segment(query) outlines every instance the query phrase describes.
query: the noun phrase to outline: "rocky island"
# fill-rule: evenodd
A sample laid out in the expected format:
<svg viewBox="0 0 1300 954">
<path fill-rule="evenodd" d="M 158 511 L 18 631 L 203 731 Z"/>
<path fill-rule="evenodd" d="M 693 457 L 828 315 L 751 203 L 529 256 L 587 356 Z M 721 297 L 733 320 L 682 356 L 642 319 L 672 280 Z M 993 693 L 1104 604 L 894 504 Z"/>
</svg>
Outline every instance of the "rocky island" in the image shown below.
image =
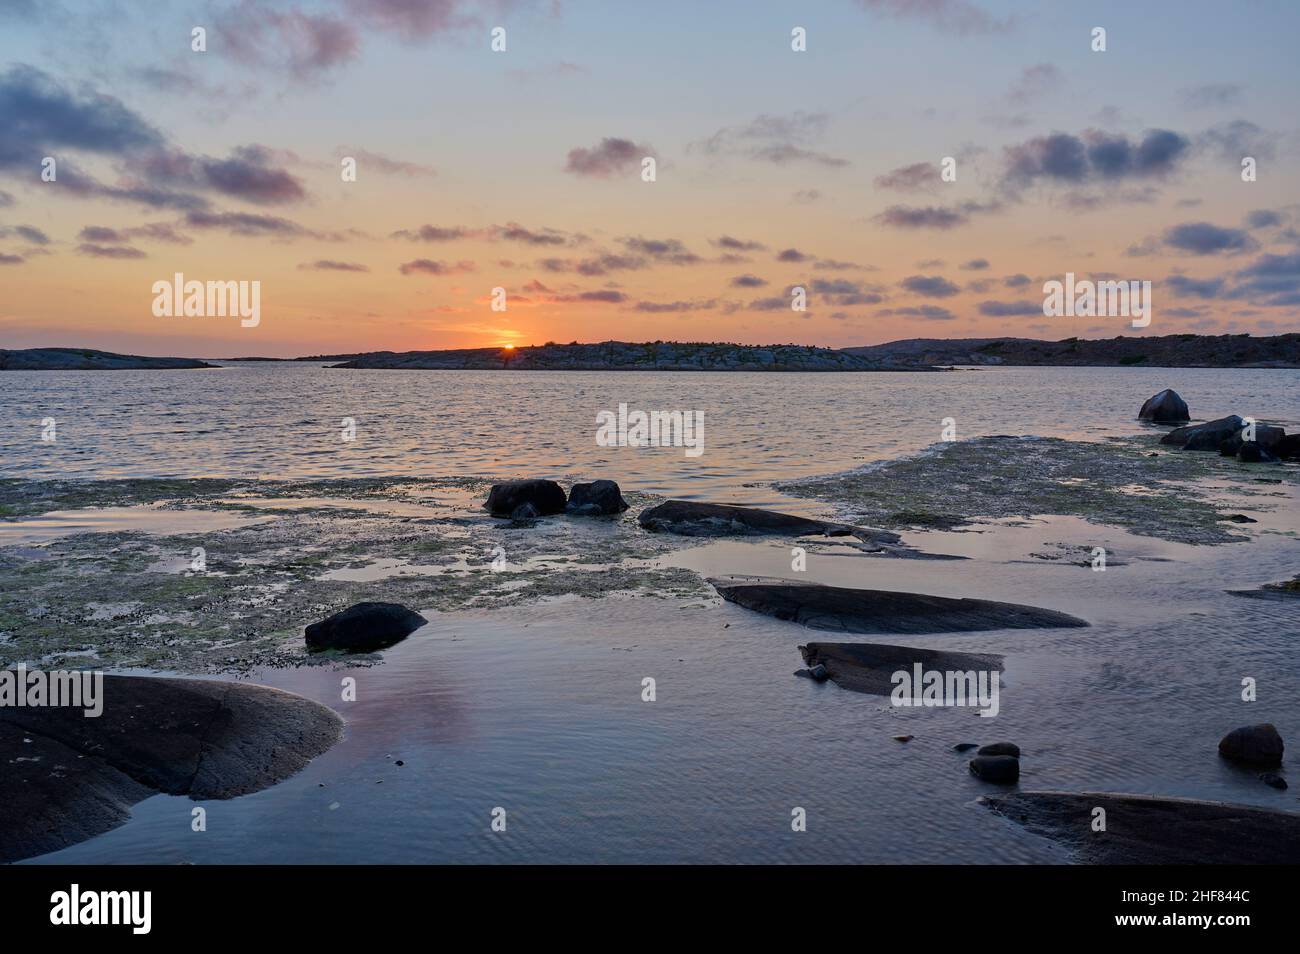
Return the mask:
<svg viewBox="0 0 1300 954">
<path fill-rule="evenodd" d="M 34 349 L 10 350 L 0 349 L 0 371 L 17 370 L 150 370 L 212 368 L 217 366 L 198 359 L 171 357 L 154 357 L 119 354 L 89 349 L 63 348 L 38 348 Z"/>
</svg>

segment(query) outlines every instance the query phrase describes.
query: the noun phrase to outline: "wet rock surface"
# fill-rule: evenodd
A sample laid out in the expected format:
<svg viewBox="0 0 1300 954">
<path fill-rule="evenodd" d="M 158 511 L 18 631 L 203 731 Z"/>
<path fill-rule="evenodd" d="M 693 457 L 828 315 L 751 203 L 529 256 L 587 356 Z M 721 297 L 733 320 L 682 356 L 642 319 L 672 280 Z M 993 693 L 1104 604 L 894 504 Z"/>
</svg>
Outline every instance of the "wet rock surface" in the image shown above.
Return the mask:
<svg viewBox="0 0 1300 954">
<path fill-rule="evenodd" d="M 712 578 L 708 581 L 724 599 L 760 613 L 820 630 L 866 634 L 964 632 L 1003 629 L 1081 627 L 1089 625 L 1086 621 L 1054 610 L 979 599 L 960 599 L 894 591 L 857 589 L 752 577 Z"/>
<path fill-rule="evenodd" d="M 1293 864 L 1300 862 L 1300 814 L 1220 802 L 1107 793 L 1017 792 L 982 799 L 991 810 L 1039 834 L 1070 847 L 1079 862 L 1097 864 Z M 1095 808 L 1105 809 L 1106 831 L 1098 832 L 1092 828 Z"/>
<path fill-rule="evenodd" d="M 820 669 L 841 688 L 868 694 L 889 696 L 894 688 L 892 677 L 895 672 L 905 669 L 910 674 L 914 665 L 919 663 L 927 670 L 960 671 L 1003 671 L 1003 656 L 994 654 L 975 654 L 871 643 L 831 643 L 811 642 L 798 648 L 811 675 Z"/>
<path fill-rule="evenodd" d="M 1161 423 L 1171 423 L 1184 424 L 1190 420 L 1188 406 L 1179 394 L 1171 389 L 1164 389 L 1144 402 L 1139 412 L 1139 420 Z"/>
<path fill-rule="evenodd" d="M 531 505 L 539 515 L 550 515 L 564 512 L 567 501 L 564 491 L 555 481 L 543 479 L 525 479 L 493 484 L 484 507 L 496 516 L 512 516 L 520 507 Z"/>
<path fill-rule="evenodd" d="M 866 538 L 895 544 L 899 539 L 897 534 L 858 529 L 848 525 L 756 508 L 722 504 L 677 500 L 670 500 L 641 512 L 638 521 L 644 529 L 654 532 L 665 532 L 689 536 L 726 536 L 768 534 L 843 536 L 866 534 Z"/>
<path fill-rule="evenodd" d="M 568 512 L 572 514 L 593 516 L 618 514 L 628 509 L 629 505 L 623 498 L 618 484 L 611 480 L 603 479 L 587 483 L 576 483 L 571 487 L 567 505 Z"/>
<path fill-rule="evenodd" d="M 298 695 L 260 686 L 217 681 L 107 675 L 103 677 L 103 712 L 89 719 L 81 708 L 0 706 L 0 862 L 9 862 L 53 851 L 108 831 L 127 820 L 132 805 L 154 794 L 187 795 L 196 800 L 227 799 L 261 790 L 294 774 L 340 739 L 342 719 L 330 709 Z"/>
</svg>

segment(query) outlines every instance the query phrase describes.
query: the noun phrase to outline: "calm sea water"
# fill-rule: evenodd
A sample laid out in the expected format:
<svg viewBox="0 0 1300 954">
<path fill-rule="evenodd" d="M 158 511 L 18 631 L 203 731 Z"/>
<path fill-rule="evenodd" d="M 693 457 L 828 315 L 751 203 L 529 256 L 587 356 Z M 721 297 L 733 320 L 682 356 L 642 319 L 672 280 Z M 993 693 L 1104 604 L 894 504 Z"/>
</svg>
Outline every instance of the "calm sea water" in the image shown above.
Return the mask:
<svg viewBox="0 0 1300 954">
<path fill-rule="evenodd" d="M 1293 750 L 1300 742 L 1300 664 L 1294 606 L 1223 595 L 1300 571 L 1300 542 L 1245 505 L 1260 520 L 1255 541 L 1220 547 L 1183 547 L 1063 518 L 967 534 L 910 534 L 913 544 L 972 556 L 961 562 L 899 561 L 810 553 L 808 578 L 845 585 L 1003 599 L 1053 607 L 1090 620 L 1090 629 L 916 636 L 908 644 L 1007 655 L 1001 715 L 981 720 L 970 710 L 895 710 L 883 700 L 793 678 L 800 643 L 828 637 L 733 606 L 671 600 L 569 600 L 505 610 L 439 614 L 372 668 L 257 671 L 251 679 L 303 693 L 339 710 L 347 720 L 345 740 L 282 785 L 232 801 L 208 803 L 208 831 L 190 831 L 192 801 L 160 795 L 136 806 L 127 825 L 40 862 L 1043 862 L 1068 860 L 1059 846 L 995 817 L 976 800 L 991 789 L 971 777 L 953 743 L 1013 740 L 1025 750 L 1021 788 L 1142 792 L 1219 799 L 1296 810 L 1296 787 L 1281 793 L 1216 758 L 1216 741 L 1235 725 L 1273 720 Z M 1178 388 L 1199 418 L 1235 413 L 1300 425 L 1300 371 L 1016 369 L 940 374 L 504 373 L 344 371 L 311 366 L 250 364 L 209 372 L 1 374 L 0 467 L 6 477 L 352 477 L 366 475 L 613 476 L 629 490 L 797 506 L 761 484 L 915 452 L 937 441 L 943 418 L 955 418 L 959 438 L 1006 432 L 1096 439 L 1136 432 L 1139 403 L 1165 385 Z M 646 410 L 704 410 L 706 453 L 598 448 L 594 417 L 623 403 Z M 720 543 L 674 553 L 666 562 L 700 571 L 789 574 L 789 548 L 773 543 Z M 1045 540 L 1105 546 L 1123 561 L 1105 573 L 1031 558 Z M 1241 702 L 1240 680 L 1257 678 L 1260 702 Z M 40 443 L 40 420 L 56 418 L 60 440 Z M 340 701 L 340 679 L 358 679 L 358 701 Z M 790 831 L 793 807 L 808 810 L 808 832 Z M 356 419 L 356 443 L 339 441 L 341 418 Z M 494 807 L 508 810 L 508 832 L 489 830 Z M 641 679 L 657 679 L 657 701 L 641 701 Z"/>
<path fill-rule="evenodd" d="M 747 484 L 839 471 L 869 461 L 911 454 L 939 440 L 943 419 L 953 418 L 961 439 L 995 433 L 1094 438 L 1137 430 L 1136 413 L 1143 400 L 1162 387 L 1176 387 L 1199 418 L 1235 413 L 1295 425 L 1300 422 L 1300 371 L 1022 368 L 943 373 L 828 374 L 605 372 L 477 372 L 349 370 L 299 364 L 243 363 L 213 371 L 7 372 L 0 376 L 0 475 L 28 477 L 197 477 L 334 478 L 383 475 L 442 476 L 610 476 L 629 489 L 699 499 L 753 499 Z M 596 444 L 596 416 L 621 404 L 640 410 L 699 410 L 705 414 L 705 453 L 692 459 L 678 449 L 603 448 Z M 55 418 L 58 440 L 41 442 L 42 420 Z M 343 418 L 355 420 L 356 440 L 341 441 Z"/>
</svg>

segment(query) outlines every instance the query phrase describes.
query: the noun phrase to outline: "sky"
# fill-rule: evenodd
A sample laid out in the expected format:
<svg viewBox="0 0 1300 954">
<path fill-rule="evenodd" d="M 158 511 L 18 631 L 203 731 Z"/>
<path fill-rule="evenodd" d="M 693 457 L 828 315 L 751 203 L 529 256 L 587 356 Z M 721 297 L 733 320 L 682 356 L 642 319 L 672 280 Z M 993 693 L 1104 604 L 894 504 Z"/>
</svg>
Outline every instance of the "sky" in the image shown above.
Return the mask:
<svg viewBox="0 0 1300 954">
<path fill-rule="evenodd" d="M 474 2 L 470 0 L 323 0 L 293 3 L 0 0 L 0 348 L 74 346 L 153 355 L 278 356 L 616 340 L 721 341 L 856 346 L 914 337 L 1089 336 L 1300 332 L 1300 186 L 1297 182 L 1300 4 L 1289 2 L 1014 2 L 994 0 L 819 0 L 815 2 Z M 1138 330 L 1121 317 L 1043 317 L 1044 282 L 1077 279 L 1151 281 L 1151 324 Z M 260 282 L 260 320 L 249 328 L 235 316 L 155 316 L 155 281 Z"/>
</svg>

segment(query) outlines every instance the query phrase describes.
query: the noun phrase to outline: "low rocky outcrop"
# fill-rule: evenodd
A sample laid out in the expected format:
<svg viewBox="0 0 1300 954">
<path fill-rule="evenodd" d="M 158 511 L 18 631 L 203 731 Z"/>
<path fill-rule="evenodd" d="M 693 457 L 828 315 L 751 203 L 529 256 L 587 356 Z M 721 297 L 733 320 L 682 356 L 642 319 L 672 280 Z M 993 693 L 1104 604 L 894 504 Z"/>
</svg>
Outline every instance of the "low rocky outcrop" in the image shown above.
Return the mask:
<svg viewBox="0 0 1300 954">
<path fill-rule="evenodd" d="M 33 349 L 8 350 L 0 349 L 0 371 L 11 370 L 152 370 L 213 368 L 217 366 L 197 359 L 127 355 L 88 349 L 60 348 L 37 348 Z"/>
<path fill-rule="evenodd" d="M 421 615 L 399 604 L 382 602 L 361 602 L 305 628 L 305 640 L 310 649 L 318 651 L 331 649 L 357 653 L 373 652 L 393 645 L 428 622 Z"/>
<path fill-rule="evenodd" d="M 1219 743 L 1218 750 L 1222 757 L 1231 761 L 1252 765 L 1267 766 L 1280 765 L 1284 754 L 1284 742 L 1273 724 L 1265 723 L 1237 728 L 1226 735 Z"/>
<path fill-rule="evenodd" d="M 983 756 L 1009 756 L 1015 758 L 1019 758 L 1021 753 L 1019 747 L 1015 743 L 1005 742 L 998 742 L 981 746 L 978 750 L 977 754 Z"/>
<path fill-rule="evenodd" d="M 1188 406 L 1177 392 L 1171 389 L 1164 389 L 1144 402 L 1139 412 L 1139 420 L 1157 423 L 1186 424 L 1190 419 Z"/>
<path fill-rule="evenodd" d="M 523 519 L 534 516 L 559 514 L 565 512 L 567 499 L 563 490 L 555 481 L 543 479 L 526 479 L 505 482 L 493 485 L 484 506 L 494 516 L 512 517 Z M 531 505 L 535 513 L 515 516 L 523 505 Z"/>
<path fill-rule="evenodd" d="M 1070 848 L 1080 863 L 1164 865 L 1183 864 L 1295 864 L 1300 861 L 1300 814 L 1218 802 L 1110 793 L 1017 792 L 986 797 L 981 801 L 996 813 Z M 1097 807 L 1105 810 L 1106 830 L 1099 833 L 1092 828 Z"/>
<path fill-rule="evenodd" d="M 622 497 L 619 485 L 614 481 L 603 479 L 588 483 L 576 483 L 570 489 L 567 505 L 567 511 L 572 514 L 594 516 L 619 514 L 630 507 Z"/>
<path fill-rule="evenodd" d="M 827 631 L 870 634 L 961 632 L 1004 629 L 1086 627 L 1088 622 L 1055 610 L 979 599 L 958 599 L 905 592 L 846 588 L 768 578 L 732 577 L 708 580 L 725 600 L 776 618 Z"/>
<path fill-rule="evenodd" d="M 1217 450 L 1222 441 L 1235 435 L 1245 424 L 1244 420 L 1236 414 L 1208 422 L 1176 428 L 1161 438 L 1160 443 L 1170 445 L 1183 447 L 1189 450 Z"/>
<path fill-rule="evenodd" d="M 962 672 L 1003 671 L 1003 656 L 994 654 L 975 654 L 871 643 L 829 643 L 811 642 L 798 648 L 808 669 L 804 671 L 812 678 L 818 679 L 817 669 L 843 689 L 867 694 L 889 696 L 894 688 L 893 674 L 901 670 L 911 673 L 918 662 L 927 671 Z"/>
<path fill-rule="evenodd" d="M 0 864 L 60 849 L 113 829 L 128 819 L 132 805 L 154 794 L 186 795 L 196 800 L 227 799 L 264 789 L 294 774 L 340 739 L 342 720 L 330 709 L 298 695 L 260 686 L 216 681 L 109 675 L 103 676 L 101 716 L 86 718 L 81 708 L 0 706 Z"/>
<path fill-rule="evenodd" d="M 897 543 L 901 538 L 892 532 L 859 528 L 848 525 L 767 510 L 733 505 L 677 500 L 670 500 L 642 511 L 638 519 L 644 529 L 654 532 L 666 532 L 689 536 L 725 536 L 766 534 L 844 536 L 851 535 L 881 543 Z"/>
</svg>

